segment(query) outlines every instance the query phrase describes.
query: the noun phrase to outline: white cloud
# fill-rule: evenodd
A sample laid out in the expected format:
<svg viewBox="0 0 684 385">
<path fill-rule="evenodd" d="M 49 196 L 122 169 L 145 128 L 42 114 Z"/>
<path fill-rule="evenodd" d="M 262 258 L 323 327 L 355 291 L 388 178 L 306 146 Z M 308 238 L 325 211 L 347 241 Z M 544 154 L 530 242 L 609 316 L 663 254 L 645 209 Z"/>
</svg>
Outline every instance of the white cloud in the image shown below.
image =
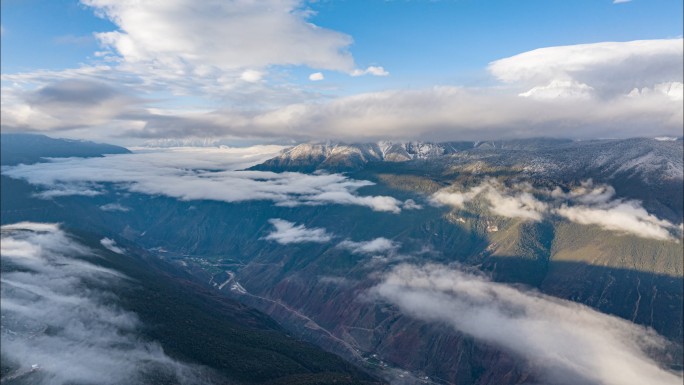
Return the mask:
<svg viewBox="0 0 684 385">
<path fill-rule="evenodd" d="M 679 139 L 676 137 L 670 137 L 664 136 L 662 137 L 657 137 L 653 138 L 654 140 L 661 141 L 676 141 Z"/>
<path fill-rule="evenodd" d="M 100 240 L 101 245 L 107 249 L 115 253 L 120 254 L 124 254 L 125 252 L 122 248 L 118 247 L 115 241 L 109 238 L 104 238 Z"/>
<path fill-rule="evenodd" d="M 324 80 L 324 76 L 321 72 L 317 72 L 309 75 L 309 77 L 308 77 L 310 81 L 319 81 Z"/>
<path fill-rule="evenodd" d="M 489 66 L 490 72 L 500 80 L 508 83 L 512 83 L 530 89 L 523 95 L 530 96 L 548 97 L 554 94 L 560 95 L 573 94 L 585 97 L 591 95 L 607 98 L 625 95 L 635 88 L 652 87 L 657 84 L 665 82 L 682 82 L 683 56 L 682 39 L 664 39 L 662 40 L 646 40 L 623 42 L 606 42 L 542 48 L 492 62 Z"/>
<path fill-rule="evenodd" d="M 665 82 L 656 84 L 651 87 L 636 88 L 632 89 L 628 95 L 630 97 L 637 97 L 649 95 L 664 95 L 672 100 L 681 102 L 684 97 L 684 84 L 681 82 Z"/>
<path fill-rule="evenodd" d="M 327 233 L 325 229 L 317 228 L 307 228 L 303 225 L 300 225 L 280 219 L 270 219 L 269 221 L 276 229 L 262 239 L 271 240 L 281 244 L 302 243 L 312 242 L 315 243 L 325 243 L 330 241 L 333 236 Z"/>
<path fill-rule="evenodd" d="M 31 383 L 60 385 L 78 383 L 119 384 L 141 384 L 146 382 L 146 376 L 162 373 L 180 384 L 201 384 L 204 369 L 179 362 L 166 355 L 158 343 L 145 341 L 138 332 L 142 326 L 136 315 L 119 307 L 116 298 L 107 288 L 124 283 L 124 276 L 115 271 L 92 264 L 86 260 L 95 252 L 73 240 L 56 225 L 24 222 L 2 227 L 1 255 L 3 266 L 2 279 L 2 343 L 0 347 L 4 363 L 9 363 L 17 372 L 6 373 L 8 378 L 16 373 L 29 372 L 37 364 L 37 372 L 26 379 Z M 9 264 L 17 269 L 4 270 Z M 98 288 L 92 287 L 92 282 L 98 282 Z"/>
<path fill-rule="evenodd" d="M 364 206 L 369 207 L 375 211 L 384 211 L 398 214 L 401 210 L 401 202 L 395 198 L 390 196 L 360 196 L 351 194 L 348 190 L 338 190 L 336 191 L 324 191 L 306 198 L 307 204 L 321 204 L 332 203 L 354 205 Z M 293 204 L 297 204 L 297 202 L 292 202 Z"/>
<path fill-rule="evenodd" d="M 615 190 L 612 186 L 604 185 L 596 185 L 588 179 L 566 193 L 558 188 L 552 191 L 543 192 L 556 199 L 552 213 L 577 223 L 588 225 L 597 225 L 606 230 L 632 234 L 645 238 L 661 240 L 675 240 L 670 231 L 676 230 L 678 226 L 666 220 L 659 219 L 654 215 L 649 213 L 644 209 L 639 201 L 615 198 Z"/>
<path fill-rule="evenodd" d="M 650 238 L 660 240 L 671 240 L 673 237 L 668 229 L 674 229 L 678 227 L 668 221 L 659 219 L 655 216 L 649 213 L 635 201 L 627 201 L 594 207 L 562 205 L 553 212 L 573 222 L 588 225 L 597 225 L 608 230 L 633 234 L 646 238 Z"/>
<path fill-rule="evenodd" d="M 351 76 L 357 77 L 360 76 L 368 75 L 379 76 L 389 76 L 389 72 L 388 72 L 381 66 L 370 66 L 365 69 L 366 70 L 356 69 L 351 72 Z"/>
<path fill-rule="evenodd" d="M 265 74 L 261 71 L 253 70 L 246 70 L 241 73 L 240 78 L 243 80 L 247 82 L 254 83 L 261 81 L 264 75 Z"/>
<path fill-rule="evenodd" d="M 570 80 L 553 80 L 548 85 L 540 86 L 536 86 L 525 92 L 519 94 L 519 96 L 535 98 L 544 100 L 562 98 L 589 99 L 593 94 L 594 89 L 588 85 Z"/>
<path fill-rule="evenodd" d="M 439 190 L 431 196 L 431 201 L 435 204 L 447 205 L 460 209 L 466 208 L 467 203 L 480 199 L 486 204 L 486 208 L 494 214 L 505 217 L 536 221 L 540 221 L 556 215 L 576 223 L 587 225 L 597 225 L 604 229 L 658 240 L 677 240 L 671 233 L 679 227 L 666 220 L 660 219 L 646 211 L 639 201 L 615 198 L 615 189 L 607 185 L 595 185 L 590 179 L 566 192 L 559 187 L 552 190 L 534 189 L 530 184 L 520 184 L 508 187 L 490 178 L 480 184 L 463 191 L 451 187 Z"/>
<path fill-rule="evenodd" d="M 239 171 L 274 156 L 283 147 L 277 146 L 256 146 L 248 148 L 190 148 L 144 149 L 134 154 L 112 155 L 99 158 L 67 158 L 53 159 L 47 163 L 4 167 L 2 173 L 10 177 L 23 179 L 46 190 L 35 194 L 42 199 L 68 195 L 84 195 L 89 196 L 101 194 L 100 183 L 114 183 L 120 188 L 130 191 L 153 195 L 159 194 L 185 200 L 211 200 L 227 202 L 235 202 L 253 200 L 267 200 L 282 206 L 337 204 L 364 206 L 376 211 L 401 213 L 402 202 L 391 196 L 362 196 L 355 193 L 359 188 L 374 184 L 368 181 L 350 179 L 340 174 L 306 174 L 289 172 L 279 173 L 256 171 Z"/>
<path fill-rule="evenodd" d="M 215 76 L 214 72 L 250 68 L 262 68 L 273 65 L 305 65 L 315 68 L 343 71 L 350 71 L 355 64 L 347 49 L 352 42 L 351 36 L 314 25 L 308 19 L 311 14 L 306 8 L 304 2 L 297 0 L 236 1 L 230 2 L 215 0 L 204 1 L 199 3 L 191 0 L 171 0 L 159 2 L 142 2 L 131 0 L 81 0 L 85 4 L 93 8 L 101 15 L 116 24 L 120 30 L 95 34 L 104 48 L 122 60 L 122 64 L 134 71 L 162 71 L 164 76 L 171 77 L 209 74 Z"/>
<path fill-rule="evenodd" d="M 489 209 L 495 214 L 505 217 L 512 218 L 518 218 L 535 221 L 541 221 L 544 213 L 548 210 L 547 205 L 534 197 L 531 193 L 524 191 L 515 191 L 502 185 L 494 180 L 487 180 L 481 184 L 473 187 L 464 192 L 454 191 L 447 189 L 440 190 L 433 194 L 432 199 L 434 203 L 449 205 L 458 208 L 464 208 L 465 204 L 474 200 L 479 196 L 482 196 L 488 204 Z"/>
<path fill-rule="evenodd" d="M 456 191 L 452 189 L 442 189 L 434 193 L 431 198 L 431 201 L 436 204 L 440 204 L 452 206 L 456 208 L 464 208 L 466 203 L 471 201 L 482 191 L 479 187 L 477 188 L 472 188 L 467 191 Z"/>
<path fill-rule="evenodd" d="M 406 199 L 402 205 L 402 208 L 406 210 L 416 210 L 421 209 L 424 207 L 423 206 L 417 203 L 412 199 Z"/>
<path fill-rule="evenodd" d="M 648 355 L 656 351 L 664 351 L 668 343 L 653 331 L 621 319 L 603 314 L 579 304 L 489 281 L 481 277 L 441 265 L 414 266 L 405 264 L 392 269 L 371 292 L 379 297 L 396 305 L 404 312 L 418 319 L 446 324 L 461 332 L 525 358 L 546 383 L 566 385 L 582 383 L 594 383 L 607 385 L 680 384 L 682 377 L 658 366 Z"/>
<path fill-rule="evenodd" d="M 83 183 L 63 184 L 56 183 L 50 187 L 50 189 L 33 194 L 33 196 L 43 199 L 49 199 L 57 197 L 76 195 L 87 196 L 91 197 L 94 196 L 101 195 L 102 192 L 92 188 L 88 185 Z"/>
<path fill-rule="evenodd" d="M 534 221 L 540 221 L 542 218 L 542 213 L 547 210 L 547 205 L 537 199 L 531 194 L 527 192 L 521 192 L 511 196 L 507 196 L 502 194 L 495 189 L 489 189 L 486 193 L 486 198 L 490 203 L 492 212 L 504 217 L 528 219 Z"/>
<path fill-rule="evenodd" d="M 117 203 L 109 203 L 107 204 L 99 206 L 102 211 L 107 211 L 114 212 L 112 211 L 126 212 L 130 210 L 129 208 Z"/>
<path fill-rule="evenodd" d="M 392 252 L 396 251 L 400 245 L 398 243 L 383 237 L 379 237 L 369 241 L 357 242 L 349 240 L 345 240 L 339 243 L 337 247 L 349 250 L 355 254 L 367 254 L 367 255 Z"/>
<path fill-rule="evenodd" d="M 567 193 L 558 187 L 551 191 L 546 193 L 555 198 L 560 199 L 572 200 L 584 204 L 604 204 L 609 202 L 612 200 L 616 193 L 615 189 L 611 186 L 607 185 L 595 185 L 591 179 L 582 181 L 580 185 L 572 188 Z"/>
<path fill-rule="evenodd" d="M 613 3 L 614 4 L 618 4 L 630 2 L 633 0 L 614 0 Z"/>
</svg>

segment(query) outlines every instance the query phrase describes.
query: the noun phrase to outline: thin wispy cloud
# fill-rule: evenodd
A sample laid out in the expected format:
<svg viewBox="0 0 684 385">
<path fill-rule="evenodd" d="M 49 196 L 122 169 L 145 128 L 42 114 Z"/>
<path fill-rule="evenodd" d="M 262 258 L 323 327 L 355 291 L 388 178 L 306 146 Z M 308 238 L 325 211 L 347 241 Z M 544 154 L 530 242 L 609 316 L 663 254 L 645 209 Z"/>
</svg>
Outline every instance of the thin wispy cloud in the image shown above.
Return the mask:
<svg viewBox="0 0 684 385">
<path fill-rule="evenodd" d="M 380 237 L 367 241 L 356 242 L 351 240 L 345 240 L 339 243 L 336 247 L 348 250 L 355 254 L 364 254 L 369 255 L 386 253 L 395 251 L 399 248 L 400 244 L 384 237 Z"/>
<path fill-rule="evenodd" d="M 109 203 L 107 204 L 99 206 L 102 211 L 116 212 L 126 212 L 130 211 L 130 208 L 129 208 L 117 203 Z"/>
<path fill-rule="evenodd" d="M 391 303 L 410 316 L 428 322 L 444 324 L 458 331 L 528 360 L 543 383 L 559 385 L 590 384 L 619 385 L 664 384 L 673 385 L 682 383 L 681 374 L 677 374 L 660 367 L 650 356 L 656 352 L 665 352 L 669 343 L 652 330 L 609 315 L 603 314 L 585 306 L 539 293 L 492 282 L 482 277 L 448 266 L 432 264 L 421 266 L 403 264 L 394 268 L 382 278 L 381 282 L 369 291 L 377 298 Z"/>
<path fill-rule="evenodd" d="M 332 235 L 327 233 L 325 229 L 319 228 L 307 228 L 303 225 L 301 225 L 281 219 L 270 219 L 269 222 L 273 225 L 275 229 L 262 239 L 274 241 L 281 244 L 304 243 L 328 243 L 333 237 Z"/>
<path fill-rule="evenodd" d="M 357 69 L 353 71 L 352 71 L 351 75 L 356 77 L 357 76 L 371 75 L 376 76 L 390 76 L 389 72 L 385 70 L 382 66 L 370 66 L 363 70 Z"/>
</svg>

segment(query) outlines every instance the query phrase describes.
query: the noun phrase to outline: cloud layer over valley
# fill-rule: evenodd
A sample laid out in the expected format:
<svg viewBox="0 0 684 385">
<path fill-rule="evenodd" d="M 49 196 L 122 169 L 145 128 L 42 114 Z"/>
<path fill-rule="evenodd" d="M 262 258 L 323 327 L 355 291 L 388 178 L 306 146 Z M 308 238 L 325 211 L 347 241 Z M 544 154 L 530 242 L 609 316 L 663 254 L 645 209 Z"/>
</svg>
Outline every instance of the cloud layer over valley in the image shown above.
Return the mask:
<svg viewBox="0 0 684 385">
<path fill-rule="evenodd" d="M 258 163 L 276 154 L 283 147 L 273 146 L 256 146 L 248 148 L 185 148 L 145 150 L 133 154 L 111 155 L 99 158 L 72 158 L 54 159 L 47 163 L 7 167 L 2 170 L 4 175 L 25 180 L 44 189 L 37 196 L 48 199 L 56 196 L 77 195 L 93 196 L 101 193 L 103 183 L 111 183 L 128 191 L 154 195 L 163 195 L 185 200 L 211 200 L 227 202 L 236 202 L 254 200 L 267 200 L 281 206 L 336 204 L 364 206 L 376 211 L 399 213 L 404 203 L 390 196 L 361 196 L 356 193 L 357 189 L 374 184 L 368 181 L 350 179 L 340 174 L 306 174 L 289 172 L 281 173 L 239 170 Z M 122 210 L 119 206 L 112 204 L 104 206 L 103 210 Z"/>
<path fill-rule="evenodd" d="M 468 203 L 481 199 L 487 210 L 498 216 L 535 221 L 541 221 L 552 216 L 560 217 L 573 222 L 585 225 L 596 225 L 607 230 L 660 240 L 677 240 L 681 235 L 681 225 L 677 225 L 647 212 L 639 201 L 616 198 L 614 188 L 607 185 L 594 185 L 590 179 L 566 192 L 558 186 L 552 190 L 535 188 L 529 184 L 523 183 L 511 186 L 507 186 L 493 179 L 487 179 L 481 184 L 464 190 L 451 187 L 440 190 L 433 194 L 431 198 L 433 203 L 447 205 L 462 210 Z"/>
<path fill-rule="evenodd" d="M 179 362 L 166 355 L 159 344 L 143 340 L 138 332 L 142 326 L 136 315 L 119 307 L 118 300 L 108 288 L 114 285 L 125 285 L 127 278 L 115 271 L 90 263 L 85 259 L 94 257 L 94 251 L 73 240 L 55 224 L 24 223 L 2 226 L 2 358 L 4 364 L 10 364 L 14 370 L 2 379 L 26 377 L 31 383 L 60 385 L 77 383 L 126 384 L 149 383 L 150 378 L 163 378 L 182 384 L 204 384 L 202 369 Z M 103 245 L 117 252 L 123 252 L 110 240 L 103 239 Z"/>
<path fill-rule="evenodd" d="M 458 331 L 524 358 L 529 361 L 544 383 L 562 385 L 583 384 L 622 385 L 658 384 L 671 385 L 682 383 L 681 376 L 659 367 L 648 355 L 667 349 L 667 342 L 653 331 L 621 319 L 603 314 L 579 304 L 489 281 L 482 277 L 448 266 L 432 264 L 421 266 L 402 264 L 391 270 L 371 292 L 378 298 L 396 305 L 402 312 L 421 320 L 448 325 Z"/>
</svg>

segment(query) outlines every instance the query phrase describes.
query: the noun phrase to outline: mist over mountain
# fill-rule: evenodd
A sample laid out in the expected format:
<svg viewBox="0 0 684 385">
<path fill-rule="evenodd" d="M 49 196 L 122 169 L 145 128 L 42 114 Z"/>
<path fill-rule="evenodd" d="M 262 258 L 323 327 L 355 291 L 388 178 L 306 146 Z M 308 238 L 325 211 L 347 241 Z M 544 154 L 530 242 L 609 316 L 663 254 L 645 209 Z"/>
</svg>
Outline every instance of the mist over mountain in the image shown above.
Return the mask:
<svg viewBox="0 0 684 385">
<path fill-rule="evenodd" d="M 682 140 L 639 139 L 579 141 L 544 139 L 486 142 L 431 143 L 303 144 L 289 148 L 262 146 L 247 148 L 150 148 L 129 153 L 92 154 L 87 146 L 79 154 L 77 141 L 68 158 L 41 159 L 36 163 L 2 165 L 2 237 L 15 237 L 17 222 L 56 223 L 47 233 L 77 239 L 108 258 L 92 260 L 139 282 L 131 287 L 126 278 L 99 288 L 117 292 L 121 307 L 141 320 L 137 327 L 147 341 L 187 370 L 169 372 L 164 365 L 136 369 L 141 376 L 179 376 L 181 372 L 199 370 L 209 381 L 247 383 L 353 383 L 386 381 L 393 384 L 494 383 L 606 384 L 681 383 L 682 335 Z M 3 375 L 31 380 L 62 374 L 43 363 L 33 372 L 28 361 L 3 353 Z M 6 261 L 3 249 L 3 276 L 9 278 L 18 267 Z M 253 352 L 255 341 L 265 341 L 259 351 L 284 358 L 274 360 Z M 2 296 L 14 301 L 17 294 L 4 283 Z M 155 284 L 154 295 L 134 295 L 130 290 L 145 290 Z M 68 248 L 60 251 L 63 259 L 83 254 Z M 340 357 L 322 355 L 300 338 Z M 171 322 L 164 306 L 166 300 L 175 311 Z M 218 327 L 214 316 L 233 326 Z M 3 318 L 3 333 L 14 328 Z M 23 242 L 39 244 L 27 235 Z"/>
</svg>

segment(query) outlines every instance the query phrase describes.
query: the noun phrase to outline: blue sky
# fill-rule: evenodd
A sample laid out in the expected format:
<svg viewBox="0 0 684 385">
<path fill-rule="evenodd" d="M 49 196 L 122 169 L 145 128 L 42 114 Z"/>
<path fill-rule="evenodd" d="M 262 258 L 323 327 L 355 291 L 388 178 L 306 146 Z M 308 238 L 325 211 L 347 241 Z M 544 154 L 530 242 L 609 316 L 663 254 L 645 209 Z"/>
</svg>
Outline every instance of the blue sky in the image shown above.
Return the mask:
<svg viewBox="0 0 684 385">
<path fill-rule="evenodd" d="M 541 47 L 610 41 L 622 41 L 678 37 L 682 35 L 683 2 L 674 0 L 651 0 L 614 4 L 610 1 L 585 0 L 571 1 L 527 0 L 522 1 L 464 0 L 438 1 L 325 0 L 307 4 L 316 14 L 309 20 L 317 25 L 346 33 L 355 39 L 350 49 L 358 63 L 383 65 L 393 76 L 373 86 L 385 86 L 399 82 L 405 86 L 417 86 L 439 82 L 455 82 L 465 85 L 483 81 L 485 66 L 491 61 Z M 98 45 L 91 33 L 117 30 L 117 26 L 105 18 L 97 17 L 93 11 L 76 0 L 4 0 L 2 4 L 2 72 L 7 73 L 40 69 L 64 69 L 91 62 Z M 311 70 L 303 68 L 293 70 L 303 81 Z M 350 80 L 332 76 L 338 81 Z"/>
<path fill-rule="evenodd" d="M 504 75 L 494 75 L 488 66 L 492 62 L 541 48 L 611 42 L 676 40 L 682 37 L 682 2 L 677 0 L 636 0 L 614 4 L 611 0 L 558 1 L 538 0 L 513 1 L 475 0 L 430 1 L 330 0 L 303 2 L 292 0 L 268 0 L 256 5 L 249 2 L 190 2 L 170 0 L 161 8 L 145 8 L 104 0 L 2 0 L 2 57 L 3 93 L 12 101 L 19 97 L 17 89 L 36 90 L 64 80 L 91 81 L 93 77 L 112 85 L 128 97 L 134 94 L 147 100 L 144 108 L 133 96 L 127 103 L 148 110 L 216 111 L 270 108 L 274 110 L 301 103 L 319 104 L 372 93 L 417 91 L 439 87 L 464 87 L 468 89 L 510 87 L 510 81 L 501 82 Z M 55 82 L 42 76 L 11 77 L 15 90 L 10 90 L 10 74 L 35 74 L 38 70 L 52 70 Z M 96 75 L 73 74 L 68 71 L 78 68 L 95 68 L 106 64 L 109 69 Z M 370 66 L 381 68 L 381 76 L 350 76 L 354 70 L 362 74 Z M 575 87 L 570 94 L 587 88 L 575 79 L 562 87 Z M 84 123 L 51 124 L 64 132 Z M 107 43 L 98 32 L 121 32 Z M 219 135 L 221 130 L 213 119 L 208 136 Z M 196 35 L 175 49 L 173 40 Z M 222 46 L 222 41 L 237 36 L 242 40 Z M 205 7 L 195 10 L 184 17 L 183 7 Z M 310 81 L 309 75 L 321 72 L 322 81 Z M 3 130 L 16 130 L 17 124 L 3 124 Z M 130 41 L 137 45 L 135 51 L 124 51 Z M 201 81 L 193 82 L 193 75 L 200 73 Z M 309 30 L 306 23 L 313 23 L 318 28 Z M 640 55 L 654 56 L 642 49 Z M 157 49 L 157 43 L 171 46 Z M 655 84 L 639 84 L 641 89 Z M 235 135 L 235 130 L 229 129 L 228 136 Z M 316 137 L 310 132 L 302 137 Z M 168 69 L 169 75 L 159 75 Z"/>
<path fill-rule="evenodd" d="M 682 36 L 682 1 L 636 1 L 619 4 L 598 0 L 570 1 L 529 0 L 517 1 L 375 1 L 366 1 L 324 1 L 312 7 L 319 12 L 312 20 L 322 26 L 342 31 L 356 37 L 351 51 L 360 63 L 377 63 L 385 66 L 395 78 L 405 79 L 408 84 L 449 81 L 468 83 L 491 61 L 542 47 L 611 41 L 624 41 Z"/>
</svg>

